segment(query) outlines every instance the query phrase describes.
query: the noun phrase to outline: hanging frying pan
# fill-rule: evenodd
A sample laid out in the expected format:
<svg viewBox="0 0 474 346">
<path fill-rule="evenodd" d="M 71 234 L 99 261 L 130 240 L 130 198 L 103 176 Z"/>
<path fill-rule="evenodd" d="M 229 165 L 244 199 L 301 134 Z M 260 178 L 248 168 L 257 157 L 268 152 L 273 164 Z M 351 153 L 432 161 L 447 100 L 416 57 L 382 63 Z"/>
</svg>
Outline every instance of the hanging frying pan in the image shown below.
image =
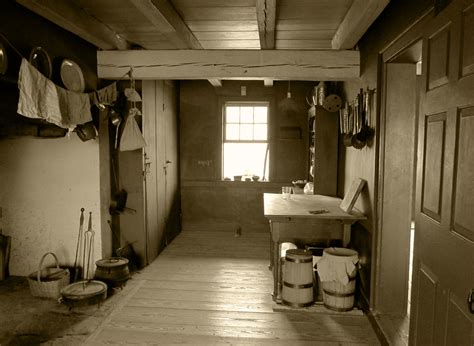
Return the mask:
<svg viewBox="0 0 474 346">
<path fill-rule="evenodd" d="M 1 42 L 0 43 L 0 74 L 5 74 L 7 70 L 8 64 L 8 62 L 5 48 Z"/>
<path fill-rule="evenodd" d="M 52 67 L 51 60 L 48 54 L 44 48 L 40 47 L 34 47 L 30 53 L 29 60 L 30 64 L 32 65 L 47 78 L 51 80 L 52 72 Z"/>
</svg>

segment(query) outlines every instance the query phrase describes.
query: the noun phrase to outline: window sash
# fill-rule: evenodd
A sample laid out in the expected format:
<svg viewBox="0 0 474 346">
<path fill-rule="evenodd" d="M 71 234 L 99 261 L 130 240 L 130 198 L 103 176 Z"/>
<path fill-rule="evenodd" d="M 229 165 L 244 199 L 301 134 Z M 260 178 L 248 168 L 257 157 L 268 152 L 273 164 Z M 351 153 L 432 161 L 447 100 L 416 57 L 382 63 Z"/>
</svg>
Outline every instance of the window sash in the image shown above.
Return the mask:
<svg viewBox="0 0 474 346">
<path fill-rule="evenodd" d="M 269 102 L 261 102 L 255 101 L 257 102 L 226 102 L 224 105 L 223 143 L 268 143 L 269 133 Z M 266 125 L 266 139 L 240 139 L 241 136 L 239 132 L 239 139 L 227 139 L 227 125 L 239 125 L 239 131 L 241 125 L 251 125 L 253 130 L 252 137 L 256 136 L 255 135 L 255 126 Z M 239 122 L 231 121 L 227 121 L 227 112 L 229 107 L 253 107 L 253 122 L 241 122 L 241 114 L 239 110 Z M 256 121 L 255 110 L 258 107 L 266 107 L 266 122 Z"/>
</svg>

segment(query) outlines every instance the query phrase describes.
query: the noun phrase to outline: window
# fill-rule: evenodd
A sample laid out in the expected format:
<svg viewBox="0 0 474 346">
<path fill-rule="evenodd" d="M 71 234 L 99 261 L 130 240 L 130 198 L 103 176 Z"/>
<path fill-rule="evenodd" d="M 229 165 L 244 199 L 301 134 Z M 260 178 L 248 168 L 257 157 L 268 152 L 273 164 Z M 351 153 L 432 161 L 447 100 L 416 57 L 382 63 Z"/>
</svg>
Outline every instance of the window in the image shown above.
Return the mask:
<svg viewBox="0 0 474 346">
<path fill-rule="evenodd" d="M 232 179 L 236 176 L 248 177 L 257 176 L 261 179 L 268 181 L 269 156 L 268 127 L 268 114 L 269 106 L 267 102 L 249 102 L 245 103 L 239 102 L 228 102 L 224 104 L 223 149 L 223 177 Z"/>
</svg>

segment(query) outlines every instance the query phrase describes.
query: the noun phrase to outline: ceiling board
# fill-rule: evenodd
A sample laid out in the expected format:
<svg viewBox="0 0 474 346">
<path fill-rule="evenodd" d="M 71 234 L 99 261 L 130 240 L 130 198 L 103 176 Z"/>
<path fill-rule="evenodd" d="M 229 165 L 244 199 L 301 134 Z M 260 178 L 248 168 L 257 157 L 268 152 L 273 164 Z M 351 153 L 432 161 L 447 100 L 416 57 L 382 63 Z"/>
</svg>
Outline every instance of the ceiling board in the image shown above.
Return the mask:
<svg viewBox="0 0 474 346">
<path fill-rule="evenodd" d="M 202 21 L 187 21 L 186 23 L 190 29 L 194 32 L 201 31 L 258 31 L 258 28 L 256 20 L 236 21 L 227 20 L 227 21 L 220 20 L 212 21 Z"/>
<path fill-rule="evenodd" d="M 152 42 L 145 42 L 142 44 L 143 48 L 147 49 L 148 50 L 175 50 L 179 48 L 176 45 L 169 41 L 156 41 Z"/>
<path fill-rule="evenodd" d="M 255 40 L 207 40 L 209 41 L 204 40 L 200 41 L 200 42 L 204 49 L 260 49 L 260 41 L 258 38 Z"/>
<path fill-rule="evenodd" d="M 302 7 L 311 6 L 316 4 L 322 6 L 330 6 L 345 7 L 349 8 L 354 0 L 278 0 L 278 4 L 282 6 L 293 6 Z"/>
<path fill-rule="evenodd" d="M 196 38 L 201 41 L 218 40 L 258 40 L 259 36 L 258 31 L 235 31 L 237 32 L 230 31 L 228 32 L 223 31 L 219 32 L 194 32 Z"/>
<path fill-rule="evenodd" d="M 230 1 L 222 0 L 170 0 L 175 8 L 192 7 L 254 7 L 256 4 L 256 0 L 234 0 Z"/>
<path fill-rule="evenodd" d="M 275 40 L 275 48 L 278 49 L 331 49 L 331 40 Z"/>
<path fill-rule="evenodd" d="M 256 11 L 255 7 L 201 7 L 203 8 L 195 7 L 187 7 L 183 8 L 178 8 L 176 9 L 182 17 L 184 21 L 197 20 L 256 20 Z"/>
<path fill-rule="evenodd" d="M 285 40 L 299 39 L 300 40 L 332 40 L 335 30 L 295 30 L 289 31 L 279 30 L 276 34 L 276 39 Z"/>
<path fill-rule="evenodd" d="M 332 20 L 319 20 L 317 21 L 313 20 L 291 19 L 284 20 L 278 19 L 276 22 L 276 30 L 295 30 L 299 31 L 312 30 L 337 30 L 338 26 L 339 26 L 339 22 Z"/>
<path fill-rule="evenodd" d="M 348 10 L 349 9 L 344 7 L 330 6 L 319 6 L 321 5 L 305 6 L 302 11 L 302 7 L 292 5 L 292 6 L 277 6 L 278 19 L 307 19 L 315 21 L 324 18 L 328 20 L 333 20 L 339 23 L 341 22 Z"/>
</svg>

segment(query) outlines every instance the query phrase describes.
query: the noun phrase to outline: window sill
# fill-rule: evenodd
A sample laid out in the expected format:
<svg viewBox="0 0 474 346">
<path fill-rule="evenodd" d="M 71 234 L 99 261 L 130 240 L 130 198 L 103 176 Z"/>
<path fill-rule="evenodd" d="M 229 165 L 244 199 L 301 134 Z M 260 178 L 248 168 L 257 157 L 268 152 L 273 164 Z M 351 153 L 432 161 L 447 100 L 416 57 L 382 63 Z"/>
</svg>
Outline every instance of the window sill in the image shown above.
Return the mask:
<svg viewBox="0 0 474 346">
<path fill-rule="evenodd" d="M 292 183 L 282 183 L 272 182 L 256 181 L 258 182 L 252 181 L 248 182 L 244 181 L 226 181 L 222 180 L 216 181 L 192 181 L 188 180 L 186 181 L 182 181 L 181 184 L 182 187 L 226 187 L 235 188 L 239 187 L 244 188 L 279 188 L 284 185 L 288 185 Z"/>
</svg>

